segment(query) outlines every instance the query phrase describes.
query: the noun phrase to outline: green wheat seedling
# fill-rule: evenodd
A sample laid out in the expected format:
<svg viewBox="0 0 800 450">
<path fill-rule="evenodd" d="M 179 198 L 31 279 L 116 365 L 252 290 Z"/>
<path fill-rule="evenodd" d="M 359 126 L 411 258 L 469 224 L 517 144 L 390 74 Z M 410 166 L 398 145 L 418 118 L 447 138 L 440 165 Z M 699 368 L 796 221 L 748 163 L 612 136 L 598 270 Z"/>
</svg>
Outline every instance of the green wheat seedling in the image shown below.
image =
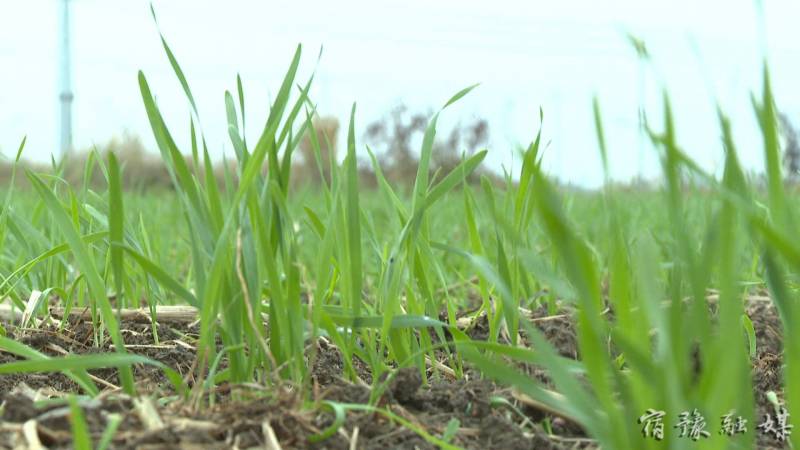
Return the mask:
<svg viewBox="0 0 800 450">
<path fill-rule="evenodd" d="M 440 272 L 428 242 L 426 212 L 478 166 L 486 152 L 474 154 L 435 184 L 429 183 L 428 176 L 437 118 L 432 119 L 423 143 L 422 156 L 409 214 L 396 201 L 397 213 L 405 223 L 378 275 L 375 301 L 364 302 L 364 242 L 365 212 L 361 206 L 355 140 L 355 105 L 350 116 L 347 156 L 341 166 L 331 166 L 331 186 L 325 186 L 327 218 L 322 220 L 309 208 L 304 209 L 321 241 L 314 294 L 306 305 L 302 297 L 298 239 L 289 194 L 291 158 L 299 139 L 310 127 L 315 108 L 307 96 L 314 76 L 298 90 L 295 100 L 290 100 L 302 50 L 298 47 L 259 138 L 252 150 L 244 140 L 244 95 L 241 80 L 237 78 L 239 111 L 231 93 L 225 93 L 229 135 L 236 154 L 238 185 L 222 194 L 210 173 L 211 164 L 203 137 L 195 134 L 194 118 L 199 121 L 197 108 L 186 78 L 169 46 L 162 37 L 163 47 L 190 103 L 194 119 L 190 125 L 193 159 L 198 159 L 201 144 L 206 177 L 200 177 L 189 169 L 161 116 L 144 74 L 139 75 L 140 90 L 153 132 L 175 187 L 190 236 L 193 289 L 189 290 L 147 258 L 125 246 L 127 256 L 133 257 L 150 276 L 200 310 L 201 331 L 199 345 L 201 360 L 215 357 L 214 339 L 218 334 L 226 347 L 233 349 L 228 356 L 230 365 L 225 374 L 234 382 L 265 380 L 275 374 L 299 382 L 308 376 L 304 359 L 306 343 L 320 332 L 331 338 L 343 353 L 351 376 L 350 356 L 354 354 L 371 365 L 376 377 L 387 367 L 380 348 L 388 348 L 390 360 L 404 361 L 421 346 L 431 348 L 430 337 L 422 332 L 418 340 L 412 329 L 432 326 L 426 316 L 436 316 L 443 303 L 433 296 L 434 286 L 425 274 Z M 120 270 L 122 256 L 118 251 L 111 254 L 114 271 Z M 444 104 L 450 106 L 473 88 L 466 88 Z M 313 142 L 316 160 L 320 165 L 319 142 Z M 121 245 L 119 221 L 114 241 Z M 396 194 L 384 183 L 387 195 L 397 199 Z M 425 360 L 417 359 L 420 369 L 424 374 Z M 380 326 L 370 325 L 372 318 L 380 318 Z M 402 293 L 406 299 L 402 312 L 399 300 Z M 267 330 L 262 323 L 262 315 L 267 318 Z M 305 121 L 299 118 L 305 106 Z M 121 197 L 111 194 L 121 204 Z"/>
<path fill-rule="evenodd" d="M 787 205 L 780 176 L 774 103 L 766 70 L 763 100 L 754 103 L 764 134 L 770 204 L 767 216 L 752 201 L 753 196 L 738 162 L 729 119 L 719 112 L 726 159 L 724 175 L 720 182 L 702 171 L 677 146 L 669 100 L 665 95 L 665 123 L 661 132 L 648 131 L 660 151 L 666 182 L 664 193 L 669 219 L 669 239 L 656 241 L 653 235 L 626 221 L 614 191 L 607 187 L 604 196 L 607 212 L 606 260 L 599 260 L 565 214 L 559 196 L 536 162 L 530 172 L 531 198 L 541 227 L 551 241 L 561 269 L 576 291 L 579 346 L 582 358 L 577 370 L 569 370 L 567 362 L 557 356 L 535 328 L 522 320 L 533 346 L 564 398 L 549 398 L 537 383 L 478 353 L 464 352 L 487 375 L 511 384 L 581 423 L 605 448 L 660 448 L 660 442 L 643 440 L 639 419 L 647 410 L 663 410 L 667 418 L 695 408 L 711 421 L 733 411 L 752 424 L 756 421 L 749 358 L 754 352 L 752 325 L 744 312 L 741 278 L 747 259 L 743 242 L 748 232 L 762 236 L 767 281 L 785 327 L 786 399 L 791 414 L 795 391 L 792 375 L 796 363 L 793 334 L 796 309 L 793 291 L 787 284 L 787 267 L 797 267 L 797 245 L 787 238 L 793 215 Z M 686 173 L 700 178 L 717 192 L 718 201 L 708 204 L 708 228 L 699 231 L 686 222 L 684 184 Z M 475 254 L 462 252 L 508 308 L 517 308 L 517 297 L 509 286 L 507 261 L 500 253 L 494 262 Z M 736 439 L 709 439 L 698 442 L 698 448 L 751 448 L 752 434 Z M 607 154 L 600 109 L 595 102 L 595 117 L 603 162 L 607 170 Z M 720 290 L 713 321 L 705 293 L 712 285 Z M 607 267 L 610 287 L 607 300 L 600 294 L 600 267 Z M 675 431 L 667 431 L 667 446 L 680 449 L 683 444 Z M 601 313 L 606 304 L 615 313 L 611 323 Z M 576 373 L 589 380 L 588 386 L 575 384 Z M 526 249 L 526 242 L 510 233 L 519 248 Z M 533 145 L 525 160 L 536 161 Z M 614 363 L 616 351 L 623 357 L 623 365 Z M 518 186 L 521 190 L 528 185 L 524 174 Z M 664 253 L 672 264 L 663 265 Z"/>
</svg>

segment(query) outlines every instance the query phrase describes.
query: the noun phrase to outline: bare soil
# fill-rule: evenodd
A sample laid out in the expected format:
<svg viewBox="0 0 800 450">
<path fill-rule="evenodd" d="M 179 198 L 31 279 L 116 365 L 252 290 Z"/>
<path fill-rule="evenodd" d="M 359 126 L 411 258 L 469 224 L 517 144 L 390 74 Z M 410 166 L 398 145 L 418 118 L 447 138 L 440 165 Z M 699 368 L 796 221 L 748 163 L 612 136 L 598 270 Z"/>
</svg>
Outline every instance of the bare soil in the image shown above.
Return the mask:
<svg viewBox="0 0 800 450">
<path fill-rule="evenodd" d="M 410 429 L 373 412 L 349 412 L 343 428 L 326 440 L 314 443 L 310 439 L 333 422 L 333 415 L 324 408 L 305 408 L 297 390 L 288 385 L 275 387 L 221 385 L 212 394 L 198 401 L 157 401 L 176 397 L 160 370 L 147 365 L 134 367 L 139 392 L 150 393 L 145 401 L 132 399 L 120 393 L 116 369 L 91 371 L 97 385 L 105 389 L 99 398 L 80 400 L 95 445 L 112 417 L 117 413 L 122 419 L 110 448 L 127 449 L 187 449 L 274 448 L 267 441 L 271 435 L 282 449 L 429 449 L 436 448 Z M 481 378 L 469 369 L 463 379 L 452 379 L 439 372 L 425 385 L 417 368 L 398 370 L 378 403 L 431 435 L 442 437 L 454 419 L 459 426 L 450 443 L 466 449 L 579 449 L 598 448 L 579 426 L 521 401 L 509 390 Z M 69 410 L 64 402 L 40 402 L 80 391 L 76 384 L 63 374 L 17 374 L 0 376 L 0 449 L 36 448 L 37 441 L 50 449 L 73 448 Z M 128 350 L 162 362 L 182 374 L 191 386 L 195 357 L 194 344 L 199 330 L 184 323 L 160 323 L 157 329 L 159 340 L 156 346 L 151 324 L 132 320 L 121 323 Z M 752 372 L 759 416 L 775 413 L 765 394 L 772 390 L 782 399 L 782 337 L 779 319 L 770 302 L 753 302 L 748 311 L 756 330 L 758 352 Z M 311 369 L 314 399 L 363 404 L 369 400 L 372 376 L 367 365 L 355 357 L 352 361 L 361 382 L 353 383 L 343 379 L 344 362 L 337 348 L 321 340 L 317 345 L 317 357 Z M 95 347 L 91 323 L 76 319 L 59 331 L 54 325 L 26 331 L 4 324 L 11 337 L 51 356 L 109 351 Z M 567 311 L 552 317 L 542 308 L 530 312 L 534 324 L 564 357 L 579 358 L 574 321 Z M 485 338 L 489 331 L 485 317 L 479 318 L 467 332 L 474 338 Z M 784 448 L 784 444 L 759 433 L 758 449 Z M 520 367 L 532 376 L 552 385 L 547 373 L 536 367 Z M 497 398 L 507 399 L 522 412 L 522 416 L 497 402 Z M 0 363 L 15 361 L 17 356 L 0 351 Z"/>
<path fill-rule="evenodd" d="M 753 324 L 756 334 L 757 351 L 753 364 L 753 385 L 757 407 L 757 415 L 756 420 L 760 424 L 768 414 L 774 418 L 776 414 L 774 405 L 768 400 L 767 393 L 771 391 L 776 393 L 778 399 L 783 399 L 784 395 L 783 381 L 783 338 L 781 322 L 776 310 L 771 302 L 760 301 L 751 303 L 747 312 Z M 758 449 L 776 449 L 789 448 L 788 443 L 778 441 L 768 434 L 758 432 Z"/>
</svg>

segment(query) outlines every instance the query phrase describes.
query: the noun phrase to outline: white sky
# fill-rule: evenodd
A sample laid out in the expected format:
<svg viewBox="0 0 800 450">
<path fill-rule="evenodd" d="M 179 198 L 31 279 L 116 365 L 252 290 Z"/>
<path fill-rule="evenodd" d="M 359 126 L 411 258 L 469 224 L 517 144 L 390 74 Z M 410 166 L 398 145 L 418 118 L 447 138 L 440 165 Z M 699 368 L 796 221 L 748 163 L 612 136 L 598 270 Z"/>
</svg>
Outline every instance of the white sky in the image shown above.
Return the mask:
<svg viewBox="0 0 800 450">
<path fill-rule="evenodd" d="M 440 130 L 445 134 L 453 124 L 481 116 L 489 121 L 491 137 L 489 163 L 494 167 L 515 165 L 512 149 L 531 140 L 539 126 L 538 107 L 545 110 L 546 164 L 552 173 L 580 185 L 597 186 L 602 180 L 591 109 L 592 95 L 597 94 L 602 102 L 614 178 L 626 179 L 642 171 L 646 177 L 659 174 L 656 153 L 647 146 L 642 159 L 637 127 L 640 78 L 639 64 L 624 35 L 629 30 L 646 41 L 658 70 L 646 73 L 645 98 L 650 117 L 659 118 L 662 85 L 670 88 L 679 138 L 686 150 L 706 168 L 718 170 L 722 159 L 714 102 L 717 98 L 732 118 L 743 162 L 754 171 L 762 167 L 760 141 L 750 102 L 750 92 L 761 88 L 761 62 L 767 50 L 779 107 L 800 123 L 800 44 L 800 1 L 764 0 L 766 15 L 764 27 L 753 0 L 593 1 L 466 1 L 437 0 L 306 2 L 165 0 L 154 2 L 160 26 L 186 74 L 197 101 L 205 133 L 213 155 L 231 154 L 227 137 L 223 93 L 235 89 L 235 74 L 241 73 L 245 86 L 249 137 L 253 143 L 265 120 L 270 94 L 275 94 L 298 42 L 305 45 L 300 80 L 305 80 L 314 68 L 320 45 L 325 44 L 312 95 L 322 114 L 338 116 L 344 124 L 353 101 L 358 103 L 356 122 L 361 139 L 364 127 L 402 101 L 415 110 L 434 109 L 463 87 L 479 81 L 481 86 L 442 116 Z M 101 143 L 126 130 L 141 136 L 147 146 L 156 151 L 136 82 L 137 70 L 143 69 L 177 140 L 187 152 L 189 108 L 164 54 L 146 1 L 72 0 L 74 139 L 77 149 Z M 28 136 L 27 159 L 46 160 L 58 144 L 58 0 L 0 0 L 0 152 L 12 156 L 24 134 Z"/>
</svg>

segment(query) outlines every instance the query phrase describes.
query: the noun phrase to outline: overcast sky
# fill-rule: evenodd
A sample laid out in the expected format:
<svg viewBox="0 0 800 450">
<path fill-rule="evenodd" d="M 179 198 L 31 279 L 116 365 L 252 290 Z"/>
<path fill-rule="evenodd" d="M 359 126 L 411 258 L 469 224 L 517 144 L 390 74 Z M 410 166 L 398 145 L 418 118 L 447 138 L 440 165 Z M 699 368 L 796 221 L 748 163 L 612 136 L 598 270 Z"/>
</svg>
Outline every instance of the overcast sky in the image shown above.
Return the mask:
<svg viewBox="0 0 800 450">
<path fill-rule="evenodd" d="M 749 95 L 760 88 L 762 59 L 768 54 L 779 107 L 800 123 L 800 45 L 800 2 L 793 0 L 764 0 L 765 18 L 760 18 L 754 0 L 678 0 L 655 2 L 638 0 L 531 2 L 500 0 L 478 2 L 439 0 L 304 2 L 166 0 L 154 2 L 161 28 L 181 64 L 197 100 L 203 127 L 213 155 L 232 154 L 226 131 L 223 91 L 234 90 L 236 73 L 243 77 L 247 103 L 248 135 L 253 143 L 298 42 L 303 44 L 302 80 L 314 69 L 320 46 L 324 45 L 312 95 L 322 113 L 346 120 L 352 101 L 358 104 L 356 123 L 360 139 L 366 125 L 403 101 L 413 110 L 436 108 L 464 86 L 480 82 L 480 87 L 443 115 L 440 128 L 445 133 L 453 124 L 483 117 L 490 123 L 490 165 L 519 168 L 514 146 L 527 143 L 539 129 L 539 106 L 545 110 L 544 135 L 550 143 L 545 158 L 550 172 L 583 186 L 596 186 L 602 179 L 591 110 L 592 96 L 598 95 L 604 111 L 614 177 L 625 180 L 640 172 L 649 177 L 659 173 L 655 151 L 641 145 L 637 128 L 637 109 L 642 91 L 649 116 L 659 118 L 661 89 L 667 86 L 673 100 L 679 139 L 686 151 L 708 169 L 718 170 L 722 159 L 714 101 L 719 101 L 731 116 L 744 163 L 755 171 L 762 167 L 760 144 Z M 140 136 L 148 147 L 155 150 L 136 81 L 137 70 L 143 70 L 178 141 L 187 152 L 189 108 L 162 49 L 146 0 L 71 0 L 75 147 L 85 148 L 127 131 Z M 0 151 L 11 156 L 24 135 L 28 135 L 27 159 L 46 160 L 58 145 L 58 62 L 59 0 L 1 0 L 0 5 Z M 656 65 L 643 76 L 634 51 L 625 38 L 628 31 L 644 39 Z"/>
</svg>

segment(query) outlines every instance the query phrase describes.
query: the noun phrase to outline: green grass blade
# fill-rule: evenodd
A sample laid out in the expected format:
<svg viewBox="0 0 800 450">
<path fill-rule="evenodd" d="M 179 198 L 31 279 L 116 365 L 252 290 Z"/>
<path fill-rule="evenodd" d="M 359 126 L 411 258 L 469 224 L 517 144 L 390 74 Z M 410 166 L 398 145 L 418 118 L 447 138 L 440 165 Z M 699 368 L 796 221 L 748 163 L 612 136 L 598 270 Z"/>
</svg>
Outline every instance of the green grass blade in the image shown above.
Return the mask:
<svg viewBox="0 0 800 450">
<path fill-rule="evenodd" d="M 164 286 L 191 305 L 200 308 L 199 300 L 188 290 L 166 272 L 151 261 L 149 259 L 132 248 L 124 245 L 122 248 L 150 275 L 157 280 Z"/>
<path fill-rule="evenodd" d="M 162 44 L 171 66 L 181 85 L 189 101 L 195 115 L 199 121 L 199 116 L 194 98 L 192 94 L 185 76 L 172 51 L 166 41 L 162 33 L 159 28 L 159 34 Z M 154 21 L 158 28 L 158 23 L 153 5 L 151 3 L 151 13 Z"/>
<path fill-rule="evenodd" d="M 347 235 L 349 262 L 349 275 L 350 311 L 355 316 L 359 315 L 361 310 L 362 280 L 361 233 L 358 182 L 358 172 L 355 143 L 355 132 L 354 125 L 356 105 L 353 104 L 350 117 L 348 136 L 348 150 L 345 163 L 346 177 L 346 193 Z"/>
<path fill-rule="evenodd" d="M 113 439 L 119 427 L 122 423 L 123 419 L 122 415 L 115 413 L 110 413 L 107 417 L 107 425 L 98 443 L 97 450 L 106 450 L 112 445 Z"/>
<path fill-rule="evenodd" d="M 69 398 L 69 407 L 70 411 L 69 420 L 71 426 L 73 447 L 77 450 L 92 450 L 92 444 L 88 426 L 82 410 L 75 396 L 72 394 Z"/>
<path fill-rule="evenodd" d="M 453 104 L 471 92 L 472 90 L 480 85 L 480 83 L 477 83 L 463 89 L 450 98 L 444 105 L 441 109 L 444 109 Z"/>
<path fill-rule="evenodd" d="M 122 248 L 114 244 L 123 242 L 124 211 L 119 169 L 117 159 L 113 152 L 109 152 L 109 211 L 108 215 L 109 235 L 109 240 L 111 244 L 109 251 L 115 283 L 115 290 L 119 304 L 121 305 L 123 290 L 124 265 L 123 252 Z"/>
<path fill-rule="evenodd" d="M 53 193 L 40 178 L 31 172 L 27 172 L 29 180 L 46 204 L 52 216 L 59 225 L 82 272 L 86 276 L 93 300 L 100 308 L 103 319 L 118 353 L 126 353 L 124 344 L 117 320 L 112 309 L 105 291 L 105 286 L 88 249 L 69 217 Z M 120 372 L 120 377 L 125 392 L 132 396 L 136 393 L 133 381 L 133 375 L 130 367 L 121 367 Z"/>
<path fill-rule="evenodd" d="M 49 360 L 51 358 L 44 354 L 21 343 L 0 335 L 0 347 L 5 351 L 25 358 L 29 360 Z M 74 370 L 65 370 L 63 373 L 74 381 L 89 395 L 94 396 L 99 395 L 99 390 L 83 368 Z"/>
</svg>

